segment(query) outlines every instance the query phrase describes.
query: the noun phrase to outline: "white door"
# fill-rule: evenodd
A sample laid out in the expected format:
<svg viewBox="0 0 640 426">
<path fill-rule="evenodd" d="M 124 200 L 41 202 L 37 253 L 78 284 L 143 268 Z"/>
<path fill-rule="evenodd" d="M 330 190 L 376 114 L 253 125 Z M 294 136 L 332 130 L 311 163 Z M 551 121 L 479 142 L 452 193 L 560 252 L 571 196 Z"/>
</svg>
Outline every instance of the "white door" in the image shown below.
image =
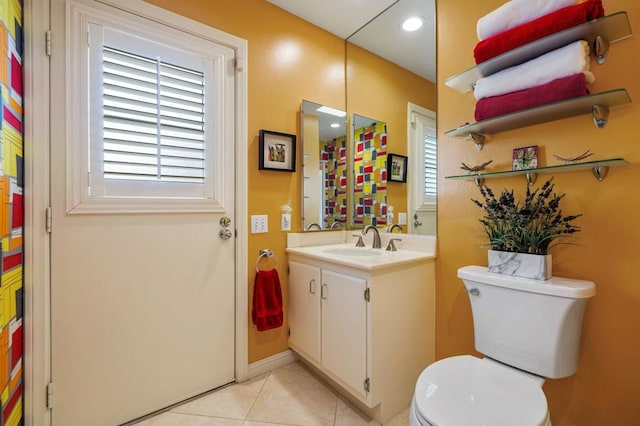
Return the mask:
<svg viewBox="0 0 640 426">
<path fill-rule="evenodd" d="M 412 103 L 408 105 L 409 128 L 409 145 L 408 150 L 411 159 L 409 167 L 409 207 L 410 217 L 408 218 L 409 232 L 417 234 L 436 235 L 436 205 L 437 163 L 436 118 L 435 113 Z"/>
<path fill-rule="evenodd" d="M 320 363 L 321 319 L 320 293 L 321 277 L 320 268 L 292 261 L 289 265 L 290 269 L 289 278 L 289 324 L 290 332 L 289 343 L 292 348 Z"/>
<path fill-rule="evenodd" d="M 364 386 L 367 375 L 367 303 L 364 298 L 367 285 L 367 280 L 360 278 L 346 275 L 323 269 L 321 294 L 322 304 L 322 347 L 321 351 L 322 365 L 329 371 L 364 398 L 366 394 Z"/>
<path fill-rule="evenodd" d="M 234 238 L 220 239 L 221 218 L 231 218 L 230 235 L 235 226 L 234 207 L 233 113 L 216 123 L 216 131 L 221 131 L 214 150 L 220 158 L 212 169 L 217 207 L 208 211 L 184 212 L 175 201 L 169 211 L 148 204 L 134 214 L 126 209 L 100 212 L 101 205 L 91 205 L 88 212 L 77 214 L 70 208 L 70 200 L 75 200 L 80 185 L 80 199 L 86 192 L 84 176 L 76 180 L 77 151 L 84 148 L 69 142 L 75 134 L 84 132 L 82 115 L 89 112 L 78 106 L 71 86 L 82 87 L 82 79 L 68 77 L 77 57 L 64 50 L 73 26 L 91 25 L 92 16 L 105 17 L 110 7 L 95 3 L 99 13 L 88 11 L 80 20 L 77 9 L 69 8 L 64 0 L 52 0 L 53 55 L 51 59 L 51 195 L 52 217 L 51 250 L 51 371 L 54 394 L 52 417 L 55 426 L 120 424 L 230 382 L 234 381 L 235 323 Z M 225 97 L 226 89 L 216 86 L 219 96 L 225 98 L 223 108 L 228 112 L 234 112 L 233 96 Z M 116 11 L 114 25 L 128 21 L 126 12 Z M 233 71 L 225 65 L 221 70 L 233 79 Z M 178 30 L 167 29 L 165 37 Z M 128 25 L 132 32 L 137 30 L 137 25 Z M 130 22 L 140 22 L 137 16 Z"/>
</svg>

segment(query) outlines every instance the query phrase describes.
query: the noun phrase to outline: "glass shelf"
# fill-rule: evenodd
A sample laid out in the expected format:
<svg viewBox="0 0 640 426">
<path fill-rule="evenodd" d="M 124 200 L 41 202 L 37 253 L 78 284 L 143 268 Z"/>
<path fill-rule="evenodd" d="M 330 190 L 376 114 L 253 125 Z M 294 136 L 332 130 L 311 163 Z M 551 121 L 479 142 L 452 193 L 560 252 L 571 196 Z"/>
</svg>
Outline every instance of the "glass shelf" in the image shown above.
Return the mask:
<svg viewBox="0 0 640 426">
<path fill-rule="evenodd" d="M 629 164 L 627 161 L 621 158 L 615 158 L 602 160 L 563 164 L 522 170 L 508 170 L 492 172 L 483 172 L 460 175 L 445 176 L 445 179 L 468 180 L 475 180 L 479 186 L 483 179 L 508 177 L 519 175 L 525 175 L 530 184 L 534 184 L 537 174 L 544 174 L 589 169 L 593 169 L 594 174 L 598 180 L 603 180 L 607 173 L 609 167 L 623 166 Z"/>
<path fill-rule="evenodd" d="M 589 113 L 593 113 L 593 106 L 597 105 L 609 108 L 630 104 L 631 100 L 625 88 L 613 90 L 565 100 L 527 109 L 481 121 L 471 124 L 467 124 L 445 132 L 445 135 L 461 138 L 465 138 L 474 135 L 486 135 L 561 119 Z"/>
<path fill-rule="evenodd" d="M 626 12 L 618 12 L 610 15 L 575 26 L 511 50 L 468 69 L 447 79 L 444 84 L 463 93 L 471 91 L 478 79 L 494 74 L 503 69 L 520 64 L 553 50 L 578 40 L 586 40 L 592 47 L 596 37 L 599 36 L 612 43 L 622 40 L 631 36 L 631 29 Z"/>
</svg>

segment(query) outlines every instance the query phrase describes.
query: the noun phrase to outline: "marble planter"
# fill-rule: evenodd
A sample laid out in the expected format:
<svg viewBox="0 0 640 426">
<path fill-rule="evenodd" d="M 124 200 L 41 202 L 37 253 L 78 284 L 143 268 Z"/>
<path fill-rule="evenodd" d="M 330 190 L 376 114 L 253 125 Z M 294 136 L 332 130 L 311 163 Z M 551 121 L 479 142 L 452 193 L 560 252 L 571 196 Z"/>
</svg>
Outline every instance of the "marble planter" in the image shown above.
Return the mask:
<svg viewBox="0 0 640 426">
<path fill-rule="evenodd" d="M 533 254 L 508 252 L 493 250 L 488 250 L 488 258 L 489 272 L 497 273 L 535 279 L 542 280 L 550 279 L 552 275 L 552 255 L 537 255 Z"/>
</svg>

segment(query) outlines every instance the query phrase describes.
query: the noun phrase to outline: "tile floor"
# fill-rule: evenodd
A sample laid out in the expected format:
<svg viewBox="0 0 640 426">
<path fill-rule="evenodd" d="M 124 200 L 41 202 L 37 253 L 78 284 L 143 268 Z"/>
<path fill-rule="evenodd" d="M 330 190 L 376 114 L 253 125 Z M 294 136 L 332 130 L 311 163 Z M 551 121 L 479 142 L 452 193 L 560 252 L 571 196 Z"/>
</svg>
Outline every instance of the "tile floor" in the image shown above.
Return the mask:
<svg viewBox="0 0 640 426">
<path fill-rule="evenodd" d="M 292 363 L 261 376 L 240 384 L 235 384 L 174 408 L 169 411 L 136 423 L 136 426 L 242 426 L 296 425 L 302 426 L 329 425 L 344 426 L 379 425 L 378 422 L 370 420 L 350 406 L 343 398 L 300 363 Z M 408 408 L 385 425 L 390 426 L 408 426 Z"/>
</svg>

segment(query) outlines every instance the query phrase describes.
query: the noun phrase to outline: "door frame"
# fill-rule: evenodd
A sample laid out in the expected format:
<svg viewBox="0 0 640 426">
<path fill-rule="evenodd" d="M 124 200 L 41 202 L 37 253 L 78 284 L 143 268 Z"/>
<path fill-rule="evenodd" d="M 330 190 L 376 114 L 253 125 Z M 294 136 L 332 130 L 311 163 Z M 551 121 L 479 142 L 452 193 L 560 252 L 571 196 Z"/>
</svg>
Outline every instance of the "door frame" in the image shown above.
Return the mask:
<svg viewBox="0 0 640 426">
<path fill-rule="evenodd" d="M 425 206 L 422 200 L 422 190 L 424 187 L 420 180 L 421 173 L 417 173 L 421 166 L 421 158 L 424 156 L 422 135 L 419 135 L 417 131 L 417 125 L 413 117 L 415 113 L 433 119 L 435 122 L 437 116 L 436 112 L 416 104 L 408 102 L 407 111 L 407 150 L 410 160 L 408 187 L 407 191 L 408 195 L 408 205 L 407 232 L 414 232 L 413 220 L 413 216 L 417 211 L 434 212 L 437 210 L 437 204 L 433 205 Z"/>
<path fill-rule="evenodd" d="M 25 224 L 24 229 L 24 318 L 25 322 L 24 389 L 24 421 L 26 426 L 51 424 L 51 414 L 46 401 L 47 386 L 51 380 L 50 261 L 50 237 L 46 230 L 46 211 L 50 204 L 50 64 L 47 54 L 46 34 L 50 27 L 50 1 L 25 0 L 23 6 L 25 90 L 24 103 L 27 114 L 24 129 Z M 235 155 L 236 159 L 235 196 L 236 230 L 235 255 L 235 378 L 239 383 L 248 379 L 248 242 L 246 218 L 248 213 L 248 162 L 247 158 L 248 92 L 247 41 L 147 3 L 124 0 L 98 0 L 101 2 L 188 32 L 197 27 L 198 32 L 226 42 L 236 50 L 238 61 L 236 72 L 236 94 Z M 64 45 L 64 34 L 52 34 L 52 49 Z"/>
</svg>

